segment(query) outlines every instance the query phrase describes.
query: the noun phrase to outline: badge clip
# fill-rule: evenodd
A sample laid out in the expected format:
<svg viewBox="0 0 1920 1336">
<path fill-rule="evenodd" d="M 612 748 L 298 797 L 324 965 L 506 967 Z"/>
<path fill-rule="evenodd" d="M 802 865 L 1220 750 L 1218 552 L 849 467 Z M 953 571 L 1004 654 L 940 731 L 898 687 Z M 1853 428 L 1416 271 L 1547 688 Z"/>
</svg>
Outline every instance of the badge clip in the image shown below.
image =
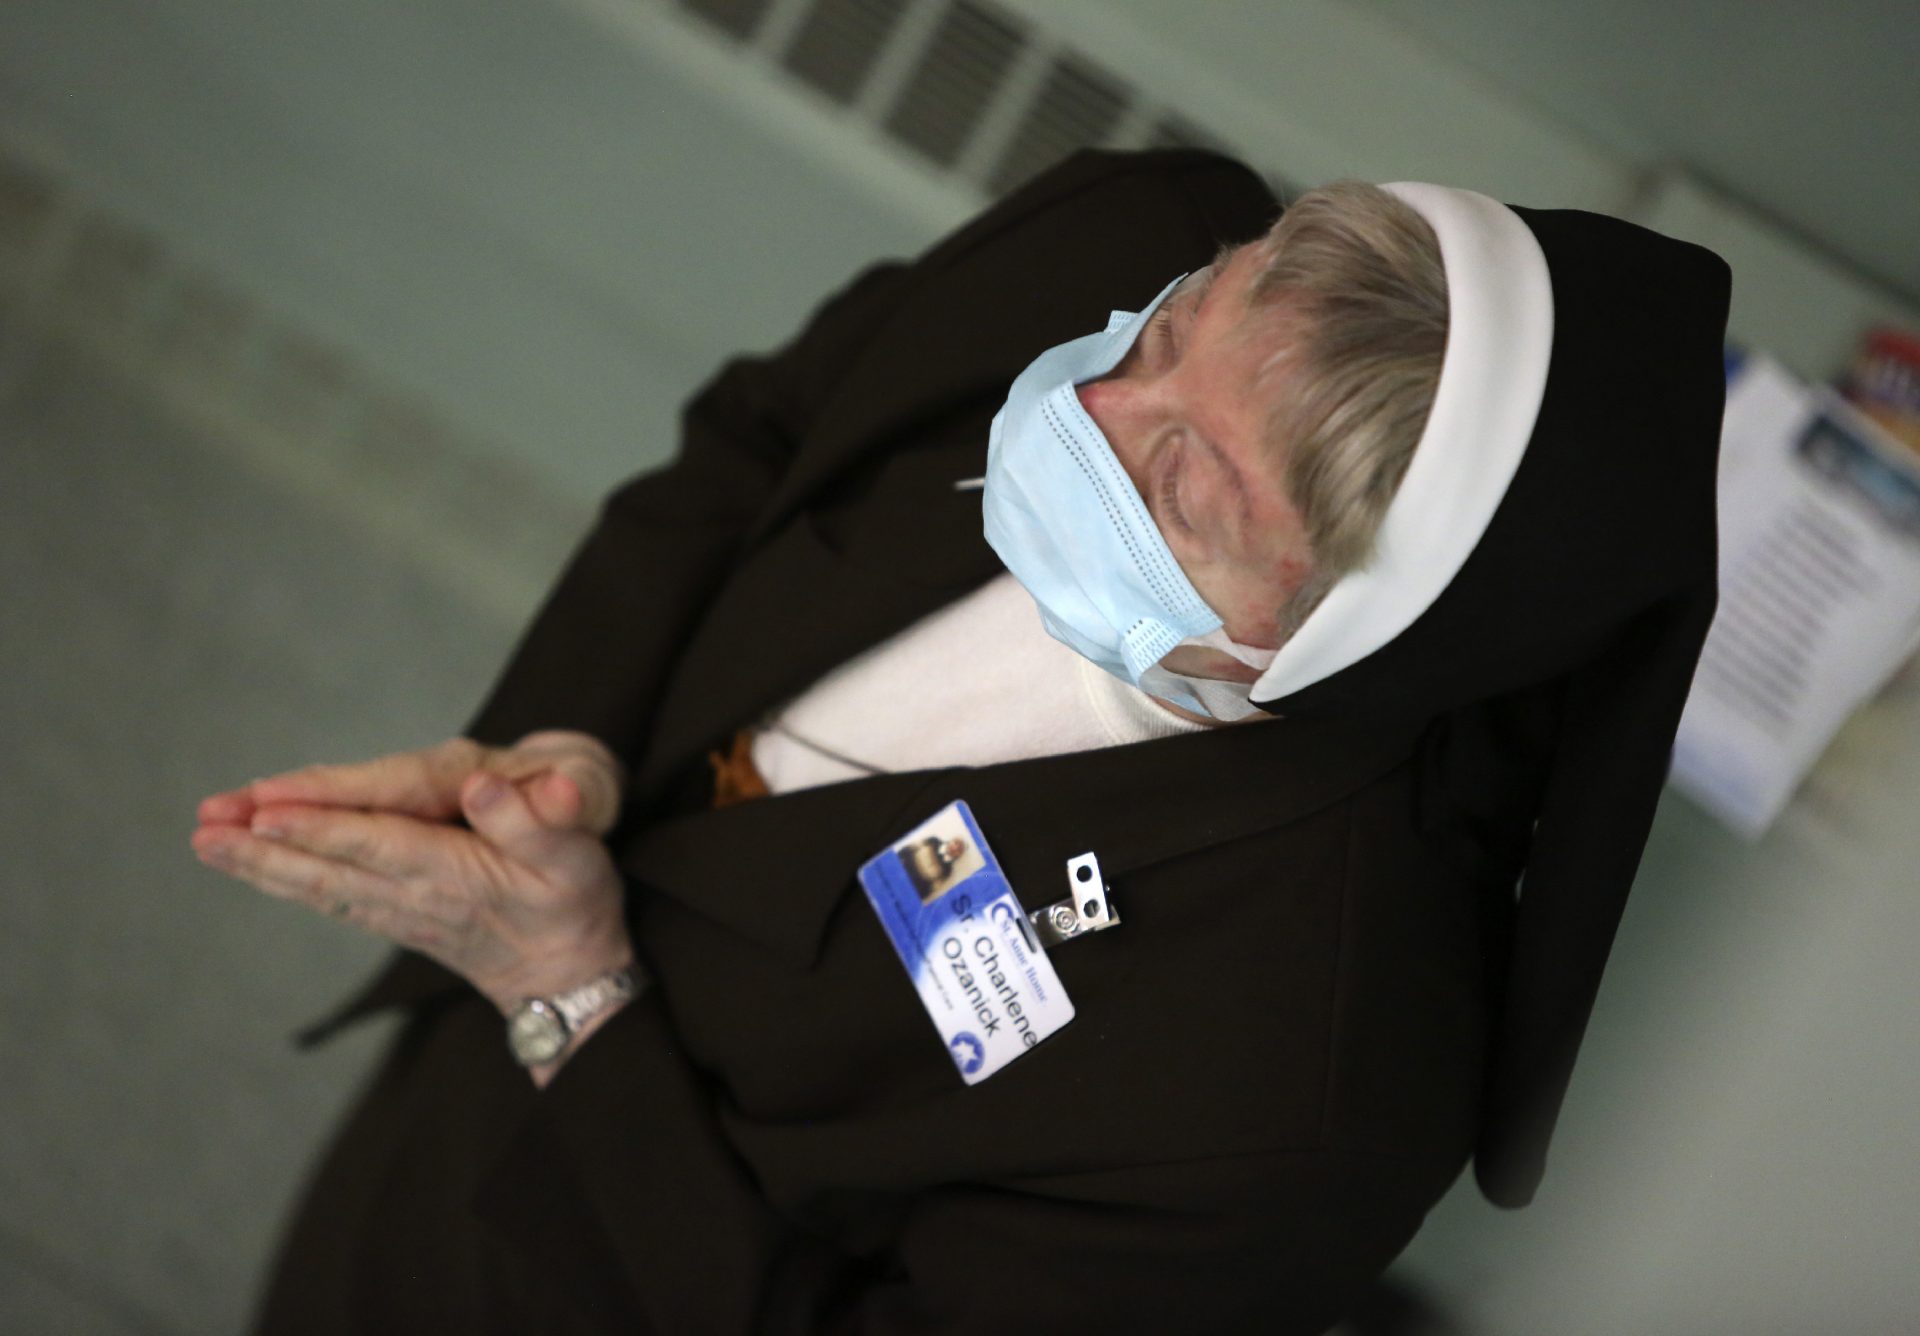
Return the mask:
<svg viewBox="0 0 1920 1336">
<path fill-rule="evenodd" d="M 1068 898 L 1031 912 L 1027 917 L 1042 948 L 1114 926 L 1120 922 L 1094 853 L 1088 852 L 1067 860 L 1066 868 L 1071 892 Z"/>
</svg>

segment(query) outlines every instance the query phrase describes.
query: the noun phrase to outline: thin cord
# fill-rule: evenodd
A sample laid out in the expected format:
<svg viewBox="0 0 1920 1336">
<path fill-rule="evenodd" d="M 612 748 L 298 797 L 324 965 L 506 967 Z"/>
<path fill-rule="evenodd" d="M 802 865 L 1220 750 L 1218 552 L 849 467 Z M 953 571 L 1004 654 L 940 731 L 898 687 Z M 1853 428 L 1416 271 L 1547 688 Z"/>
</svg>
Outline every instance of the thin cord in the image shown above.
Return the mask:
<svg viewBox="0 0 1920 1336">
<path fill-rule="evenodd" d="M 859 761 L 817 743 L 795 732 L 775 717 L 769 716 L 762 721 L 762 727 L 780 732 L 796 742 L 825 757 L 870 775 L 877 775 L 890 773 L 882 769 Z"/>
</svg>

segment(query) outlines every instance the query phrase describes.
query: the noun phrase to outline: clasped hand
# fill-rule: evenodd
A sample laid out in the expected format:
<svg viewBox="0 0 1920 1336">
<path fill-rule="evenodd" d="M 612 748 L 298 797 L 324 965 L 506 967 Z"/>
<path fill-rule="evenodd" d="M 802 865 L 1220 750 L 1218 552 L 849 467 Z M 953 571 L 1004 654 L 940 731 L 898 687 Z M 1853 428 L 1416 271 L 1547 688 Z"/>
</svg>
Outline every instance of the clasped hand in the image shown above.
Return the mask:
<svg viewBox="0 0 1920 1336">
<path fill-rule="evenodd" d="M 191 844 L 202 860 L 277 897 L 300 902 L 428 955 L 464 977 L 504 1011 L 522 999 L 572 988 L 632 959 L 620 879 L 603 838 L 620 814 L 623 768 L 610 750 L 587 734 L 552 729 L 527 735 L 511 748 L 490 748 L 465 737 L 360 763 L 304 767 L 206 797 Z M 471 830 L 452 824 L 463 814 Z"/>
</svg>

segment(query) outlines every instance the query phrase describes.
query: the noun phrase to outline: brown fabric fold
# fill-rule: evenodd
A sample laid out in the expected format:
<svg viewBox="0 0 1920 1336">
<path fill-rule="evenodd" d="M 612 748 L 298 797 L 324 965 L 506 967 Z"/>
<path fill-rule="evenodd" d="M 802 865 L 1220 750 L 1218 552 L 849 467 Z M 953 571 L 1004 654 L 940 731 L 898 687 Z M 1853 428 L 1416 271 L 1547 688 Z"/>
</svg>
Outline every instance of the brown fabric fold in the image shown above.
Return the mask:
<svg viewBox="0 0 1920 1336">
<path fill-rule="evenodd" d="M 708 759 L 714 773 L 714 787 L 712 805 L 716 810 L 769 794 L 766 782 L 753 763 L 751 752 L 754 730 L 748 726 L 736 731 L 729 751 L 725 754 L 718 750 L 709 750 Z"/>
</svg>

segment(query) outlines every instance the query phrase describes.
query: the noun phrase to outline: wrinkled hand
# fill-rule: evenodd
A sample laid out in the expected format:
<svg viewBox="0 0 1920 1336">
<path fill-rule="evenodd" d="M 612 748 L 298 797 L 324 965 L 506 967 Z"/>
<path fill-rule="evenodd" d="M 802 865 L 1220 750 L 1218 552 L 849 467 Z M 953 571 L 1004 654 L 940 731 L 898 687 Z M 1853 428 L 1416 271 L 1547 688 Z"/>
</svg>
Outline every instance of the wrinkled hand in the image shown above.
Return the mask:
<svg viewBox="0 0 1920 1336">
<path fill-rule="evenodd" d="M 298 901 L 440 960 L 505 1010 L 524 997 L 569 989 L 632 958 L 623 912 L 622 883 L 601 836 L 619 814 L 618 760 L 585 735 L 535 734 L 510 749 L 485 749 L 465 738 L 356 765 L 309 767 L 203 800 L 193 846 L 202 859 L 274 896 Z M 465 814 L 471 831 L 449 824 L 455 814 Z"/>
<path fill-rule="evenodd" d="M 395 812 L 431 820 L 449 820 L 461 813 L 460 790 L 472 774 L 484 769 L 507 778 L 518 786 L 544 823 L 561 828 L 580 828 L 603 836 L 619 816 L 625 785 L 625 769 L 613 751 L 591 735 L 569 730 L 542 730 L 527 735 L 509 748 L 490 747 L 461 736 L 418 750 L 394 753 L 363 762 L 306 766 L 210 796 L 200 802 L 197 815 L 203 824 L 248 825 L 260 806 L 287 803 L 318 804 Z"/>
</svg>

